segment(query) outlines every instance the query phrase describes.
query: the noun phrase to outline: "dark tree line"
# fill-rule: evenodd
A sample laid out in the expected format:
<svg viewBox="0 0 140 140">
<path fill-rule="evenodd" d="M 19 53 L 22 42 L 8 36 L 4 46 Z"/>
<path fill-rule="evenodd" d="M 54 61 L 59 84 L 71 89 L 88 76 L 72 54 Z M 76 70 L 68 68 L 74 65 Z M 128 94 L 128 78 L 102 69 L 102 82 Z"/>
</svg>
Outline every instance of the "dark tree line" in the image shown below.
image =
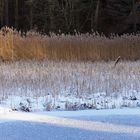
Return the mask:
<svg viewBox="0 0 140 140">
<path fill-rule="evenodd" d="M 94 31 L 103 32 L 107 34 L 112 33 L 118 33 L 120 34 L 126 32 L 136 32 L 140 30 L 140 0 L 0 0 L 0 26 L 8 26 L 13 27 L 19 30 L 25 31 L 33 29 L 43 33 L 55 32 L 56 33 L 70 33 L 79 32 L 83 33 L 90 32 Z"/>
</svg>

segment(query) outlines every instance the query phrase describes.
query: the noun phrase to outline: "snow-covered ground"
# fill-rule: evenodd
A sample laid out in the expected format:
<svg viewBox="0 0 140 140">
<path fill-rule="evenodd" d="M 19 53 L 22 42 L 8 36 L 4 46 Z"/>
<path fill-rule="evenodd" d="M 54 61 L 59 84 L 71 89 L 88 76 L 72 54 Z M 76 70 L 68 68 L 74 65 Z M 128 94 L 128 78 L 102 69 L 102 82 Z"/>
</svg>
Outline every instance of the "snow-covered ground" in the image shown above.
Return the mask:
<svg viewBox="0 0 140 140">
<path fill-rule="evenodd" d="M 52 111 L 57 110 L 62 111 L 66 110 L 68 111 L 77 110 L 96 109 L 94 110 L 107 109 L 113 109 L 118 108 L 116 109 L 123 108 L 140 108 L 140 92 L 130 91 L 126 93 L 128 94 L 126 95 L 120 95 L 122 94 L 116 96 L 112 94 L 111 96 L 107 96 L 105 92 L 103 93 L 99 93 L 88 95 L 84 98 L 85 97 L 81 98 L 73 95 L 58 95 L 57 97 L 53 97 L 53 96 L 49 94 L 45 96 L 41 97 L 41 96 L 37 98 L 32 96 L 33 97 L 23 96 L 9 96 L 5 99 L 2 99 L 0 103 L 0 106 L 9 108 L 12 110 L 16 110 L 28 112 L 47 111 Z"/>
<path fill-rule="evenodd" d="M 94 110 L 72 111 L 57 111 L 47 112 L 29 113 L 6 111 L 4 108 L 5 112 L 0 112 L 0 140 L 61 140 L 108 140 L 140 140 L 140 109 L 125 109 L 103 110 Z"/>
<path fill-rule="evenodd" d="M 114 69 L 114 62 L 105 63 L 105 62 L 98 63 L 70 62 L 53 62 L 49 61 L 35 62 L 22 62 L 4 63 L 0 63 L 0 136 L 0 140 L 107 140 L 105 139 L 114 140 L 140 140 L 140 66 L 140 62 L 121 62 Z M 27 113 L 19 111 L 26 111 Z"/>
</svg>

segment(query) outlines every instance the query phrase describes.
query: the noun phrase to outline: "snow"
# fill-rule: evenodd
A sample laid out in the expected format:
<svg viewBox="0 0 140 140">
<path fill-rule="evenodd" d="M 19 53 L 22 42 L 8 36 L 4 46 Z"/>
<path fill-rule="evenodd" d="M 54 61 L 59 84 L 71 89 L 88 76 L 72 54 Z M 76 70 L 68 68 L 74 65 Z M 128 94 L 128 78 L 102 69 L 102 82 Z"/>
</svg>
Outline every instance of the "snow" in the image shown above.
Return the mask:
<svg viewBox="0 0 140 140">
<path fill-rule="evenodd" d="M 0 113 L 0 140 L 19 140 L 17 139 L 24 140 L 66 140 L 102 140 L 107 139 L 112 140 L 116 139 L 117 140 L 140 140 L 140 109 L 136 109 L 124 109 L 102 110 L 93 110 L 71 111 L 61 111 L 41 112 L 27 113 L 21 112 L 17 112 L 9 111 Z"/>
<path fill-rule="evenodd" d="M 111 109 L 105 110 L 107 109 L 99 110 L 87 110 L 71 111 L 58 111 L 42 112 L 38 112 L 38 114 L 45 115 L 60 117 L 74 117 L 87 116 L 91 116 L 89 117 L 96 116 L 109 116 L 116 115 L 114 116 L 123 115 L 127 116 L 132 115 L 140 115 L 140 108 L 126 108 L 122 109 Z"/>
<path fill-rule="evenodd" d="M 57 110 L 61 111 L 68 110 L 79 110 L 94 109 L 98 110 L 103 109 L 112 109 L 117 108 L 115 109 L 126 108 L 139 108 L 140 106 L 140 92 L 134 94 L 134 90 L 133 93 L 133 95 L 131 90 L 131 92 L 132 93 L 125 95 L 119 95 L 116 97 L 115 95 L 107 96 L 105 92 L 103 93 L 99 93 L 88 95 L 85 97 L 79 97 L 72 95 L 59 95 L 56 97 L 49 94 L 45 96 L 33 97 L 35 96 L 22 96 L 8 95 L 6 99 L 2 99 L 0 103 L 0 106 L 7 107 L 11 109 L 12 110 L 19 110 L 32 112 L 43 111 L 52 111 Z"/>
<path fill-rule="evenodd" d="M 48 61 L 42 62 L 22 62 L 9 63 L 0 63 L 1 68 L 0 71 L 0 115 L 0 140 L 102 140 L 106 139 L 111 140 L 140 140 L 140 70 L 139 72 L 140 64 L 139 62 L 123 62 L 117 65 L 116 69 L 111 69 L 115 62 L 108 63 L 102 62 L 104 63 L 59 62 L 52 62 Z M 19 111 L 26 111 L 27 113 Z"/>
</svg>

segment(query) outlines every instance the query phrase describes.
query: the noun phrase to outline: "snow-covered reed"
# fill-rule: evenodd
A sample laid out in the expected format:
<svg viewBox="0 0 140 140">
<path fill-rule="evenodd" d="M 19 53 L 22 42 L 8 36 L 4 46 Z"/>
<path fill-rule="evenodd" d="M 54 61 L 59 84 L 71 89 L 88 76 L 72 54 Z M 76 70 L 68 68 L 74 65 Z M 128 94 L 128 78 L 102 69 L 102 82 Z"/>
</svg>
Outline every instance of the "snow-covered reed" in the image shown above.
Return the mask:
<svg viewBox="0 0 140 140">
<path fill-rule="evenodd" d="M 50 110 L 56 108 L 62 108 L 66 110 L 70 110 L 78 108 L 82 109 L 85 108 L 112 108 L 124 106 L 129 106 L 131 107 L 140 106 L 140 61 L 131 62 L 125 61 L 119 62 L 114 68 L 114 62 L 78 62 L 51 61 L 45 60 L 43 61 L 28 61 L 6 62 L 0 62 L 0 97 L 1 103 L 8 98 L 8 103 L 12 108 L 16 106 L 27 104 L 30 106 L 31 102 L 35 102 L 34 104 L 35 108 L 46 108 L 46 110 Z M 21 102 L 22 97 L 24 101 Z"/>
<path fill-rule="evenodd" d="M 24 61 L 0 63 L 0 97 L 7 97 L 7 95 L 34 96 L 38 97 L 39 96 L 44 96 L 48 94 L 55 96 L 70 94 L 80 97 L 86 97 L 91 94 L 104 92 L 108 95 L 112 95 L 112 94 L 116 93 L 116 96 L 120 94 L 126 94 L 130 91 L 135 90 L 136 92 L 140 92 L 140 61 L 132 62 L 121 62 L 114 68 L 114 62 L 98 62 L 94 63 L 90 62 L 65 62 L 49 61 Z"/>
</svg>

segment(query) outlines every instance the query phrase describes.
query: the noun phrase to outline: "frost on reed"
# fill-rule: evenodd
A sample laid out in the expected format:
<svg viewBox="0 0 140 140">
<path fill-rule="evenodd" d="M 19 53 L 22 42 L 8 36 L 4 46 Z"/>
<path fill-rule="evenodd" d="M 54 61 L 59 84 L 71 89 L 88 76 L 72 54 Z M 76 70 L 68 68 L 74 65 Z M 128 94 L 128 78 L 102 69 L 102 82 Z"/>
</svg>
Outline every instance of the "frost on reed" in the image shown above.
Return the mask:
<svg viewBox="0 0 140 140">
<path fill-rule="evenodd" d="M 121 36 L 113 35 L 112 36 L 108 38 L 103 35 L 99 35 L 98 33 L 86 34 L 64 35 L 65 34 L 57 35 L 52 33 L 50 36 L 44 35 L 31 31 L 27 32 L 26 36 L 22 36 L 21 33 L 16 31 L 9 28 L 2 28 L 0 31 L 0 55 L 1 59 L 6 60 L 33 59 L 42 60 L 40 59 L 59 60 L 88 60 L 92 61 L 97 60 L 115 60 L 119 55 L 123 59 L 131 60 L 135 60 L 140 59 L 140 34 L 135 35 L 131 34 L 126 34 Z"/>
<path fill-rule="evenodd" d="M 65 62 L 43 61 L 20 61 L 18 62 L 12 62 L 0 63 L 0 94 L 1 98 L 7 98 L 8 95 L 21 96 L 26 96 L 30 97 L 31 96 L 36 97 L 45 96 L 49 94 L 56 98 L 60 95 L 72 95 L 76 97 L 84 98 L 92 94 L 105 92 L 108 96 L 112 96 L 115 93 L 116 96 L 128 94 L 128 92 L 134 90 L 140 94 L 140 61 L 134 62 L 120 62 L 114 69 L 114 62 L 99 62 L 93 63 L 89 62 L 83 63 L 85 62 Z"/>
</svg>

